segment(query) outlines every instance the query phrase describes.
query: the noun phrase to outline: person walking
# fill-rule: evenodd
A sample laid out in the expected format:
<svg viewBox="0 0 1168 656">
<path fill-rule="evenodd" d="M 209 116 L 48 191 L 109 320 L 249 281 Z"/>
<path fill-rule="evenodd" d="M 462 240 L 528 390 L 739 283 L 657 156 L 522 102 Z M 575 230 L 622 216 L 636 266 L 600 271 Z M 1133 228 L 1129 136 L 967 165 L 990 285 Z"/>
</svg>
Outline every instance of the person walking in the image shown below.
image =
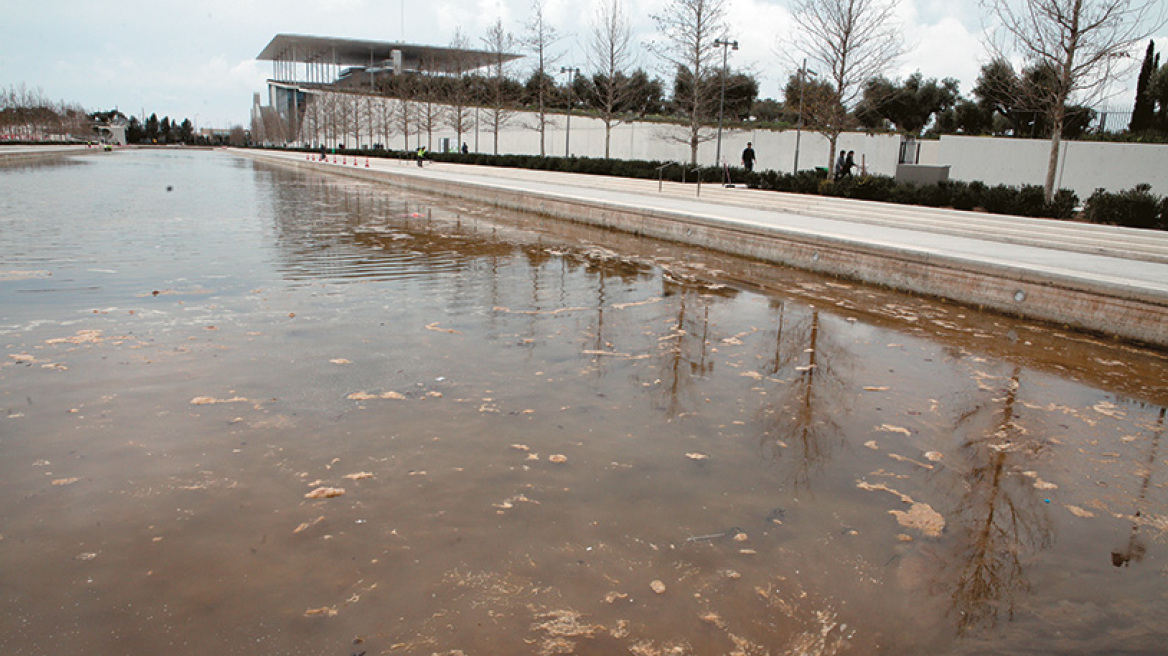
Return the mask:
<svg viewBox="0 0 1168 656">
<path fill-rule="evenodd" d="M 417 163 L 419 167 L 423 167 L 423 162 L 425 158 L 426 154 L 426 150 L 425 146 L 419 146 L 417 150 Z"/>
<path fill-rule="evenodd" d="M 748 173 L 753 171 L 753 167 L 756 159 L 756 155 L 751 142 L 748 142 L 746 147 L 742 153 L 742 163 L 744 168 Z"/>
<path fill-rule="evenodd" d="M 844 168 L 846 161 L 846 154 L 844 150 L 841 150 L 835 165 L 833 173 L 833 179 L 838 181 L 842 177 Z"/>
<path fill-rule="evenodd" d="M 852 169 L 856 166 L 854 158 L 854 151 L 848 151 L 846 157 L 843 167 L 842 177 L 852 177 Z"/>
</svg>

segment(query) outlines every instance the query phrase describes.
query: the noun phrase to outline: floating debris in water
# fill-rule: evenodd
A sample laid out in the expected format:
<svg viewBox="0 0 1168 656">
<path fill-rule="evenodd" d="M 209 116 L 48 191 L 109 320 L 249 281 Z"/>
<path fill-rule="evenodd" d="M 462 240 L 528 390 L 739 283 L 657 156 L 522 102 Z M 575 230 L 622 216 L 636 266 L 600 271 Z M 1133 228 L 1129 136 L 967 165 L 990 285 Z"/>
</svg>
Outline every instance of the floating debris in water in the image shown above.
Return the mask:
<svg viewBox="0 0 1168 656">
<path fill-rule="evenodd" d="M 325 516 L 319 516 L 313 520 L 301 523 L 298 527 L 293 530 L 293 534 L 298 534 L 316 525 L 325 520 Z"/>
<path fill-rule="evenodd" d="M 629 594 L 615 591 L 611 591 L 606 594 L 604 598 L 604 602 L 610 604 L 614 603 L 617 599 L 624 599 L 628 597 Z"/>
<path fill-rule="evenodd" d="M 939 537 L 945 526 L 945 521 L 942 515 L 927 504 L 918 502 L 913 504 L 909 511 L 890 510 L 889 513 L 894 515 L 902 527 L 918 529 L 928 537 Z"/>
<path fill-rule="evenodd" d="M 889 458 L 902 462 L 906 462 L 918 466 L 922 468 L 932 470 L 934 465 L 923 463 L 908 457 L 893 453 L 888 453 Z"/>
<path fill-rule="evenodd" d="M 565 455 L 557 454 L 553 454 L 548 457 L 549 462 L 560 464 L 567 462 L 567 458 Z"/>
<path fill-rule="evenodd" d="M 685 453 L 686 457 L 692 460 L 704 460 L 710 457 L 706 454 L 695 452 Z"/>
<path fill-rule="evenodd" d="M 333 498 L 341 496 L 345 494 L 345 489 L 341 488 L 327 487 L 319 487 L 304 495 L 307 499 L 316 499 Z"/>
<path fill-rule="evenodd" d="M 650 584 L 650 588 L 654 593 L 659 594 L 663 594 L 666 590 L 666 585 L 660 580 L 653 580 Z"/>
<path fill-rule="evenodd" d="M 1059 485 L 1048 482 L 1040 478 L 1036 471 L 1025 471 L 1021 473 L 1027 477 L 1034 479 L 1033 488 L 1042 490 L 1057 489 Z"/>
<path fill-rule="evenodd" d="M 425 325 L 425 329 L 430 331 L 441 332 L 452 334 L 461 334 L 460 331 L 454 329 L 444 328 L 439 327 L 438 322 L 435 322 Z"/>
<path fill-rule="evenodd" d="M 94 343 L 102 342 L 102 330 L 83 330 L 77 331 L 75 335 L 70 337 L 45 340 L 45 344 L 58 344 L 67 343 L 71 344 Z"/>
<path fill-rule="evenodd" d="M 326 617 L 335 617 L 338 613 L 337 609 L 332 607 L 321 607 L 323 608 L 309 609 L 304 612 L 304 617 L 313 617 L 317 616 Z"/>
<path fill-rule="evenodd" d="M 341 478 L 352 480 L 360 480 L 374 477 L 374 474 L 371 472 L 355 472 L 357 473 L 346 474 Z"/>
<path fill-rule="evenodd" d="M 250 400 L 246 398 L 237 396 L 227 399 L 223 399 L 207 396 L 194 397 L 190 402 L 191 405 L 204 405 L 228 403 L 233 403 L 250 402 Z"/>
<path fill-rule="evenodd" d="M 346 398 L 350 400 L 357 400 L 361 401 L 366 400 L 384 399 L 395 400 L 405 400 L 406 396 L 394 391 L 388 391 L 380 394 L 375 394 L 364 392 L 354 392 L 349 394 Z"/>
</svg>

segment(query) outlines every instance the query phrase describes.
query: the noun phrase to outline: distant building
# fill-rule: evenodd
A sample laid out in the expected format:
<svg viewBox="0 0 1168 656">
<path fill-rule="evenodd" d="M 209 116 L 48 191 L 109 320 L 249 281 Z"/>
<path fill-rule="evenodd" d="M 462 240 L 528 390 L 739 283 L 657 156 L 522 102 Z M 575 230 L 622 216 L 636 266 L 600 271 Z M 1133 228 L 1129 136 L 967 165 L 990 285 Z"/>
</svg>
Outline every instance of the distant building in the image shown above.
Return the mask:
<svg viewBox="0 0 1168 656">
<path fill-rule="evenodd" d="M 127 145 L 126 132 L 129 122 L 124 114 L 115 109 L 107 112 L 95 112 L 88 117 L 93 121 L 93 131 L 98 135 L 101 142 L 116 145 Z"/>
</svg>

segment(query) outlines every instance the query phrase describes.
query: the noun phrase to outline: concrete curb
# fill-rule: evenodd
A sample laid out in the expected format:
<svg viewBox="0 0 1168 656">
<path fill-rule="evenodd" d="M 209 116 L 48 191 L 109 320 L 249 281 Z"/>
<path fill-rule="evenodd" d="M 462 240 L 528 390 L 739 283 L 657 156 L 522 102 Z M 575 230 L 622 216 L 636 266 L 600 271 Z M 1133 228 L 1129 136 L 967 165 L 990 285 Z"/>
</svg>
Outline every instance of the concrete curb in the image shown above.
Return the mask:
<svg viewBox="0 0 1168 656">
<path fill-rule="evenodd" d="M 232 150 L 239 155 L 275 164 L 382 183 L 421 193 L 441 195 L 696 246 L 771 263 L 847 278 L 913 293 L 939 297 L 998 312 L 1058 323 L 1084 330 L 1142 342 L 1162 348 L 1168 347 L 1168 278 L 1158 285 L 1101 274 L 1089 274 L 1050 266 L 1011 262 L 990 256 L 969 257 L 875 239 L 857 240 L 803 230 L 761 225 L 698 211 L 671 211 L 588 197 L 583 187 L 566 187 L 556 193 L 522 188 L 501 178 L 496 182 L 443 179 L 430 172 L 342 166 L 297 159 L 282 154 Z"/>
<path fill-rule="evenodd" d="M 101 153 L 101 148 L 96 148 L 81 146 L 30 146 L 28 147 L 15 147 L 11 149 L 0 149 L 0 165 L 7 165 L 49 160 L 74 155 Z"/>
</svg>

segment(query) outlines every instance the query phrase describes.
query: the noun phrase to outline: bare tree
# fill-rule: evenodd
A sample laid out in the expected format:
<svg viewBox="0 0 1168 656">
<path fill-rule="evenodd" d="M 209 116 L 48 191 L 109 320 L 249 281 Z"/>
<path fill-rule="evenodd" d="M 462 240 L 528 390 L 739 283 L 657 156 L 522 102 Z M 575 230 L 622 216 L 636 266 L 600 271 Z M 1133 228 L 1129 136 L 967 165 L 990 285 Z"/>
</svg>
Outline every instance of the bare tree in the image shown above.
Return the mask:
<svg viewBox="0 0 1168 656">
<path fill-rule="evenodd" d="M 418 119 L 419 133 L 426 132 L 426 150 L 433 150 L 433 132 L 441 126 L 445 106 L 439 103 L 440 81 L 434 74 L 438 69 L 436 62 L 430 58 L 422 59 L 419 72 L 416 77 L 415 96 L 418 101 Z"/>
<path fill-rule="evenodd" d="M 508 76 L 509 51 L 514 50 L 515 42 L 514 36 L 504 29 L 501 19 L 497 19 L 482 40 L 488 55 L 487 101 L 486 114 L 487 128 L 493 135 L 493 154 L 498 154 L 499 133 L 510 121 L 514 116 L 511 80 Z"/>
<path fill-rule="evenodd" d="M 548 98 L 551 94 L 553 83 L 548 71 L 560 58 L 561 53 L 553 53 L 552 49 L 561 38 L 555 28 L 546 21 L 544 0 L 532 0 L 532 17 L 527 24 L 521 42 L 535 57 L 535 89 L 538 107 L 536 128 L 539 132 L 540 156 L 546 156 L 545 138 L 546 129 L 550 122 L 546 109 Z"/>
<path fill-rule="evenodd" d="M 377 125 L 378 131 L 381 136 L 381 147 L 388 150 L 390 147 L 390 137 L 393 133 L 394 127 L 394 105 L 392 100 L 388 98 L 383 97 L 378 99 L 375 112 L 375 121 Z"/>
<path fill-rule="evenodd" d="M 834 88 L 834 97 L 811 109 L 815 129 L 828 138 L 829 146 L 827 165 L 830 170 L 840 132 L 850 127 L 849 107 L 855 104 L 865 82 L 885 72 L 905 52 L 900 30 L 893 20 L 899 0 L 792 0 L 791 11 L 797 29 L 790 43 L 783 44 L 782 48 L 790 62 L 797 68 L 803 55 L 813 62 Z"/>
<path fill-rule="evenodd" d="M 360 145 L 364 148 L 371 148 L 375 142 L 377 124 L 376 103 L 378 99 L 374 96 L 370 95 L 364 95 L 361 110 L 362 118 L 366 128 L 367 142 Z"/>
<path fill-rule="evenodd" d="M 447 86 L 446 98 L 449 106 L 445 115 L 447 126 L 455 131 L 458 145 L 462 145 L 464 133 L 473 128 L 474 111 L 471 107 L 471 90 L 467 78 L 467 69 L 471 67 L 471 56 L 467 54 L 470 48 L 469 41 L 460 29 L 455 31 L 449 47 L 455 51 L 447 60 L 448 66 L 446 82 Z"/>
<path fill-rule="evenodd" d="M 590 40 L 588 44 L 588 61 L 594 73 L 593 81 L 596 88 L 596 97 L 593 104 L 605 128 L 605 158 L 610 158 L 611 129 L 622 122 L 619 118 L 631 95 L 631 80 L 627 73 L 633 59 L 631 47 L 631 23 L 621 7 L 620 0 L 602 0 L 597 7 Z"/>
<path fill-rule="evenodd" d="M 406 97 L 402 97 L 397 100 L 397 105 L 395 109 L 395 117 L 398 128 L 403 136 L 403 150 L 410 151 L 409 138 L 412 130 L 416 124 L 416 115 L 417 109 Z"/>
<path fill-rule="evenodd" d="M 662 13 L 652 17 L 665 41 L 648 44 L 649 49 L 665 61 L 676 74 L 692 76 L 693 84 L 686 87 L 682 96 L 673 99 L 688 121 L 688 134 L 686 139 L 691 151 L 691 164 L 696 166 L 699 144 L 713 138 L 712 132 L 704 129 L 704 120 L 712 116 L 717 104 L 717 95 L 713 91 L 718 83 L 714 68 L 717 46 L 713 43 L 724 35 L 726 29 L 725 14 L 728 0 L 671 0 Z"/>
<path fill-rule="evenodd" d="M 1053 198 L 1061 141 L 1066 120 L 1068 100 L 1073 96 L 1082 103 L 1096 97 L 1113 77 L 1113 69 L 1119 59 L 1128 57 L 1132 47 L 1164 24 L 1165 5 L 1162 0 L 980 0 L 998 25 L 988 45 L 995 55 L 1004 58 L 1015 53 L 1032 65 L 1049 70 L 1053 75 L 1045 105 L 1052 127 L 1051 144 L 1045 187 L 1047 202 Z"/>
</svg>

